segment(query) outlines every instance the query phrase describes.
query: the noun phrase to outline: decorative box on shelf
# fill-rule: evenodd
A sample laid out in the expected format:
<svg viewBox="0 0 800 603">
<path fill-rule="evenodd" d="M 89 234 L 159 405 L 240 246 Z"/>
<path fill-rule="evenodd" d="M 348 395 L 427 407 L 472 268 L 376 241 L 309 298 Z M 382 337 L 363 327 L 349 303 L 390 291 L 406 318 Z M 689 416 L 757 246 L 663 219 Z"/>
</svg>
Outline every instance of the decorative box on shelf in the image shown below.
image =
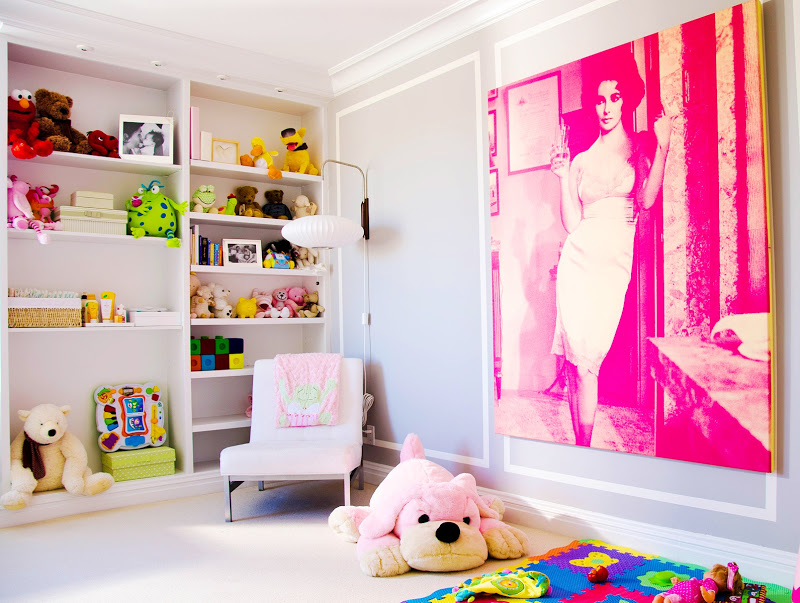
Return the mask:
<svg viewBox="0 0 800 603">
<path fill-rule="evenodd" d="M 204 336 L 200 338 L 194 338 L 190 339 L 191 371 L 244 369 L 244 356 L 243 352 L 244 338 L 225 338 L 217 335 L 214 339 Z"/>
<path fill-rule="evenodd" d="M 135 309 L 130 309 L 128 315 L 129 319 L 136 327 L 151 326 L 179 326 L 181 322 L 181 313 L 163 310 Z"/>
<path fill-rule="evenodd" d="M 70 205 L 79 207 L 99 209 L 113 210 L 114 195 L 110 193 L 97 192 L 91 191 L 76 191 L 71 194 L 70 201 Z"/>
<path fill-rule="evenodd" d="M 123 481 L 175 474 L 175 464 L 176 454 L 174 449 L 166 446 L 162 446 L 154 448 L 150 447 L 133 450 L 122 450 L 114 452 L 102 452 L 103 470 L 113 476 L 116 481 Z"/>
<path fill-rule="evenodd" d="M 101 234 L 126 235 L 127 211 L 71 206 L 59 206 L 55 212 L 56 219 L 60 219 L 64 232 L 79 232 Z"/>
<path fill-rule="evenodd" d="M 59 328 L 81 327 L 81 300 L 77 298 L 54 298 L 8 297 L 8 328 Z"/>
</svg>

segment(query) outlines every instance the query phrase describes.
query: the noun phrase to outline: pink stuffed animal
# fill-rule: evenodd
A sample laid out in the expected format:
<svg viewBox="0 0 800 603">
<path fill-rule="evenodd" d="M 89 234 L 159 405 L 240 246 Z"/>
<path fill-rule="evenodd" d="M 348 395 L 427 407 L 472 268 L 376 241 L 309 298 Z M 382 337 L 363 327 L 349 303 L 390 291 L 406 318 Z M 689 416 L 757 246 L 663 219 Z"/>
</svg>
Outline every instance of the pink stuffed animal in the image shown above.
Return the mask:
<svg viewBox="0 0 800 603">
<path fill-rule="evenodd" d="M 424 451 L 418 436 L 409 433 L 402 447 L 399 463 L 376 489 L 368 507 L 343 506 L 334 510 L 329 517 L 329 527 L 346 540 L 357 543 L 357 553 L 362 572 L 372 576 L 393 576 L 408 572 L 412 568 L 425 571 L 459 571 L 479 567 L 490 556 L 497 559 L 515 559 L 525 555 L 529 545 L 525 533 L 500 521 L 505 507 L 499 499 L 479 496 L 474 476 L 465 472 L 455 477 L 443 467 L 424 458 Z"/>
<path fill-rule="evenodd" d="M 31 228 L 36 232 L 38 241 L 42 244 L 49 244 L 49 236 L 44 230 L 42 222 L 35 219 L 29 202 L 27 198 L 27 194 L 31 188 L 29 184 L 19 179 L 12 174 L 7 180 L 8 195 L 7 202 L 8 211 L 7 226 L 9 228 L 24 230 Z"/>
<path fill-rule="evenodd" d="M 273 304 L 274 309 L 278 311 L 279 315 L 273 317 L 292 317 L 296 316 L 297 305 L 289 297 L 289 288 L 280 288 L 282 289 L 277 289 L 272 292 Z"/>
<path fill-rule="evenodd" d="M 250 297 L 256 299 L 257 309 L 255 318 L 271 318 L 273 309 L 273 299 L 271 293 L 257 289 L 253 289 Z"/>
</svg>

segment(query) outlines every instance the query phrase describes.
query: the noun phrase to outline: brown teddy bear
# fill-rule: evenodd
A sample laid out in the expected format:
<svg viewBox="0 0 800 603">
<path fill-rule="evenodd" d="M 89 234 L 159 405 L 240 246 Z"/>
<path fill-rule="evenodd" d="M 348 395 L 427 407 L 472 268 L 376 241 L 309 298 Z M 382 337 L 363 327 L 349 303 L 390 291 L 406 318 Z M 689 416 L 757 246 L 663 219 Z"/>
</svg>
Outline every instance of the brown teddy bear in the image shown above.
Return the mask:
<svg viewBox="0 0 800 603">
<path fill-rule="evenodd" d="M 266 203 L 261 207 L 266 217 L 277 219 L 292 220 L 292 214 L 287 205 L 282 202 L 284 191 L 279 189 L 265 191 L 265 195 Z"/>
<path fill-rule="evenodd" d="M 54 150 L 85 154 L 89 154 L 92 150 L 86 135 L 71 127 L 71 109 L 74 101 L 68 96 L 42 88 L 37 90 L 34 95 L 36 100 L 36 107 L 38 114 L 37 120 L 40 127 L 39 139 L 52 141 Z"/>
<path fill-rule="evenodd" d="M 259 205 L 255 200 L 258 191 L 255 187 L 249 186 L 240 186 L 235 188 L 234 193 L 237 201 L 235 211 L 236 215 L 251 217 L 265 217 Z"/>
</svg>

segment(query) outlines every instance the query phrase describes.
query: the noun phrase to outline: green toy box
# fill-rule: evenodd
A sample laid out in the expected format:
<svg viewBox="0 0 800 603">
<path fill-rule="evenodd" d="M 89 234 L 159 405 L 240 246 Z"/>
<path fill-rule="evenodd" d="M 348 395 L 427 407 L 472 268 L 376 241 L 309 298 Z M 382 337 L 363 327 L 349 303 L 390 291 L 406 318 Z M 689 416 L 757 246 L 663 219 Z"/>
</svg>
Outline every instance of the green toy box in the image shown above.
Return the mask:
<svg viewBox="0 0 800 603">
<path fill-rule="evenodd" d="M 175 449 L 165 446 L 154 448 L 150 447 L 133 450 L 124 450 L 102 454 L 103 471 L 111 474 L 116 481 L 122 481 L 175 474 Z"/>
</svg>

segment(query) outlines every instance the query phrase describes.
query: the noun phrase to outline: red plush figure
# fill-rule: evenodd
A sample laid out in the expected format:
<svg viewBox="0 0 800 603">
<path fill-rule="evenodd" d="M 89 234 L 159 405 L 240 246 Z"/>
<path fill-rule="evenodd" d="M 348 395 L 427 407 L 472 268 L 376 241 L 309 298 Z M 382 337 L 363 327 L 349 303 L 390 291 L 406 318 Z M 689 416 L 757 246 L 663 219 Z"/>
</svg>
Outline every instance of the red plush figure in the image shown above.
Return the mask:
<svg viewBox="0 0 800 603">
<path fill-rule="evenodd" d="M 92 149 L 89 154 L 93 155 L 104 156 L 119 158 L 118 145 L 118 139 L 114 136 L 109 135 L 99 130 L 88 131 L 88 142 Z"/>
<path fill-rule="evenodd" d="M 59 187 L 54 184 L 48 187 L 46 186 L 31 187 L 26 196 L 30 204 L 33 215 L 35 220 L 41 220 L 45 225 L 55 223 L 52 214 L 55 208 L 54 202 L 52 198 L 58 191 Z"/>
<path fill-rule="evenodd" d="M 35 121 L 36 109 L 33 100 L 33 96 L 29 91 L 14 89 L 8 99 L 8 142 L 13 156 L 19 159 L 29 159 L 38 156 L 49 156 L 54 149 L 51 141 L 38 140 L 39 130 L 39 124 Z"/>
</svg>

